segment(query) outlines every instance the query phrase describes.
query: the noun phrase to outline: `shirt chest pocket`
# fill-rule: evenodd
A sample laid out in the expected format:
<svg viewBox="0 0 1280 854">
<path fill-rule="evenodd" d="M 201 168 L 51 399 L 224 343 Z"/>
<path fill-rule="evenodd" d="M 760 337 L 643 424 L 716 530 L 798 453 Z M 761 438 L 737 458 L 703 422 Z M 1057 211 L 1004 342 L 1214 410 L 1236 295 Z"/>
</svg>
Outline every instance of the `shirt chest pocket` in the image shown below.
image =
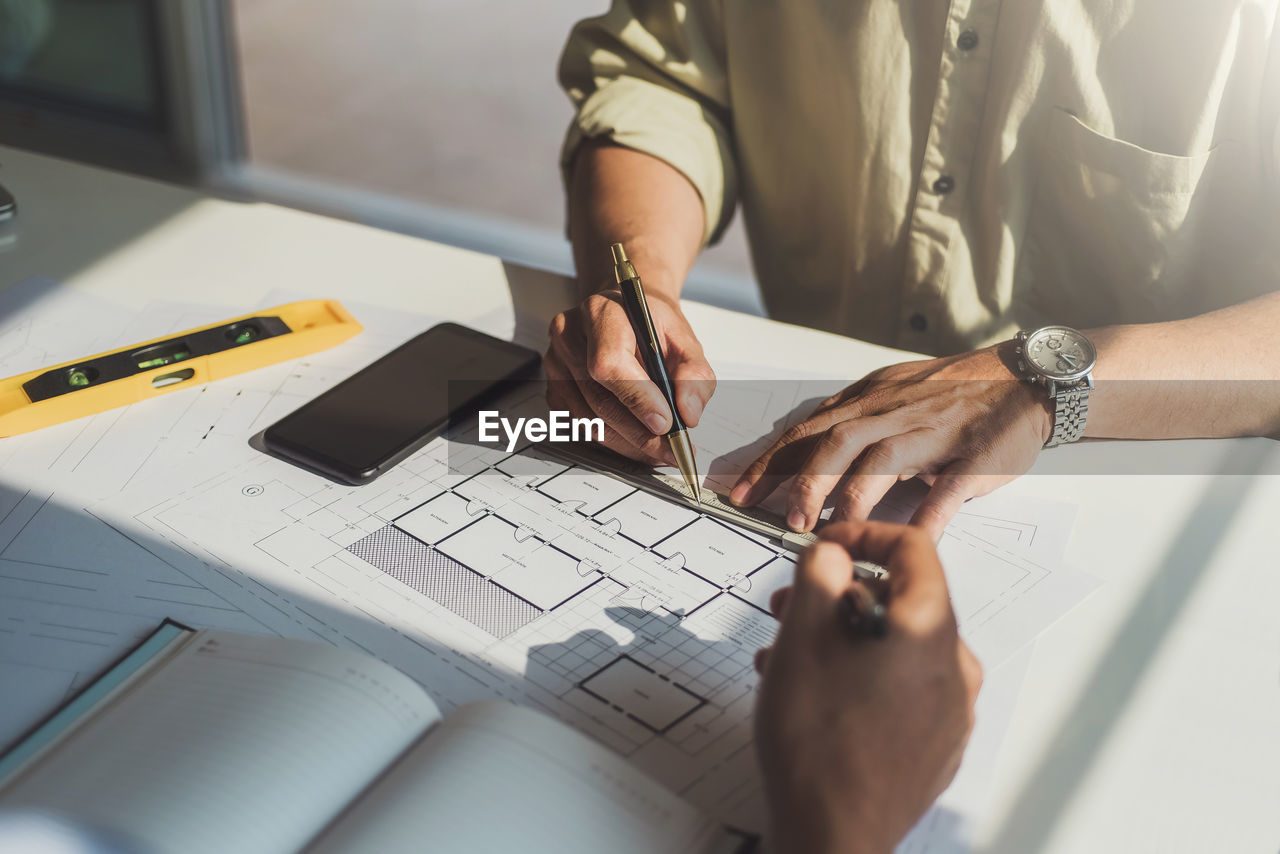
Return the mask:
<svg viewBox="0 0 1280 854">
<path fill-rule="evenodd" d="M 1024 326 L 1052 322 L 1083 326 L 1167 319 L 1184 314 L 1183 307 L 1197 301 L 1189 290 L 1196 287 L 1195 254 L 1208 224 L 1207 191 L 1222 148 L 1188 157 L 1154 152 L 1092 130 L 1071 113 L 1058 108 L 1050 118 L 1050 132 L 1017 261 L 1015 304 Z"/>
</svg>

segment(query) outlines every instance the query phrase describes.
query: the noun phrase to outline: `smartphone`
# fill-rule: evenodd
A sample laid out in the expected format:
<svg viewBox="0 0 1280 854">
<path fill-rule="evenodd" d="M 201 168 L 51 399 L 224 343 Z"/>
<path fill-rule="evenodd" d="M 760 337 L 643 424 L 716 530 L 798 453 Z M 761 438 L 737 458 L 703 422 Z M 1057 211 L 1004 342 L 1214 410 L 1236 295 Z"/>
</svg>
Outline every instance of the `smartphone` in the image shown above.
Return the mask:
<svg viewBox="0 0 1280 854">
<path fill-rule="evenodd" d="M 370 482 L 446 431 L 451 423 L 473 415 L 480 406 L 514 384 L 534 376 L 541 357 L 532 350 L 453 323 L 442 323 L 419 335 L 272 425 L 262 433 L 262 444 L 270 454 L 345 484 L 358 485 Z"/>
</svg>

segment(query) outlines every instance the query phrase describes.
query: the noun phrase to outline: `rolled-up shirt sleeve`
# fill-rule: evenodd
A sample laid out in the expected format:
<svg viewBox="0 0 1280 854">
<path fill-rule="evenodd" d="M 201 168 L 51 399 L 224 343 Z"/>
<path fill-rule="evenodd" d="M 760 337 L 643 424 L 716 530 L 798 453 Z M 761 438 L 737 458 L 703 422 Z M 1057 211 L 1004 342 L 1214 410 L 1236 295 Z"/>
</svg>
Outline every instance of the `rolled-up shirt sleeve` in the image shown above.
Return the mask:
<svg viewBox="0 0 1280 854">
<path fill-rule="evenodd" d="M 558 78 L 577 110 L 562 148 L 561 169 L 567 185 L 575 155 L 583 141 L 600 136 L 663 160 L 682 173 L 701 195 L 705 214 L 704 243 L 715 243 L 730 221 L 737 202 L 737 183 L 729 118 L 729 99 L 719 3 L 670 0 L 615 0 L 606 14 L 579 22 L 572 31 L 561 58 Z"/>
</svg>

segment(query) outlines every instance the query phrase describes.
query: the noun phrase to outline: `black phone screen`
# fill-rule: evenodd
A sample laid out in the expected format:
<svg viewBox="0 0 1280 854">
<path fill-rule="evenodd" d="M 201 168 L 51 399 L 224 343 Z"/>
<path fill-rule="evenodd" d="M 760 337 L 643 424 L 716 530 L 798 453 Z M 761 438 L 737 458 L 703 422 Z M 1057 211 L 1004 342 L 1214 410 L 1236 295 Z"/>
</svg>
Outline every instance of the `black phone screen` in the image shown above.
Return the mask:
<svg viewBox="0 0 1280 854">
<path fill-rule="evenodd" d="M 538 353 L 450 322 L 429 329 L 282 419 L 263 433 L 263 443 L 272 454 L 347 483 L 366 483 L 445 431 L 452 417 L 469 415 L 485 398 L 499 393 L 505 384 L 530 377 L 540 363 Z"/>
</svg>

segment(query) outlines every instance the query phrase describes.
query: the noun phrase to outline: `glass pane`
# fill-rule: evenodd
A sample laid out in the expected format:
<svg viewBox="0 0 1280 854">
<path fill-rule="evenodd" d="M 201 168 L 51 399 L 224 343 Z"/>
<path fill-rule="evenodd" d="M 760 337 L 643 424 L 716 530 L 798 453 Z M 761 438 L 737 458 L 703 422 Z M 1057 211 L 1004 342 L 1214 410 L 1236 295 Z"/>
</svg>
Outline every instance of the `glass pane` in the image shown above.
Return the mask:
<svg viewBox="0 0 1280 854">
<path fill-rule="evenodd" d="M 0 0 L 0 95 L 45 103 L 51 102 L 105 112 L 123 120 L 154 121 L 160 117 L 161 105 L 156 78 L 155 29 L 149 0 Z"/>
<path fill-rule="evenodd" d="M 250 157 L 252 164 L 362 190 L 370 190 L 535 231 L 549 241 L 563 241 L 564 201 L 558 170 L 558 152 L 572 109 L 555 80 L 559 55 L 573 22 L 605 11 L 608 0 L 561 0 L 541 3 L 499 0 L 233 0 Z M 749 276 L 744 243 L 737 227 L 703 262 L 711 271 Z"/>
</svg>

